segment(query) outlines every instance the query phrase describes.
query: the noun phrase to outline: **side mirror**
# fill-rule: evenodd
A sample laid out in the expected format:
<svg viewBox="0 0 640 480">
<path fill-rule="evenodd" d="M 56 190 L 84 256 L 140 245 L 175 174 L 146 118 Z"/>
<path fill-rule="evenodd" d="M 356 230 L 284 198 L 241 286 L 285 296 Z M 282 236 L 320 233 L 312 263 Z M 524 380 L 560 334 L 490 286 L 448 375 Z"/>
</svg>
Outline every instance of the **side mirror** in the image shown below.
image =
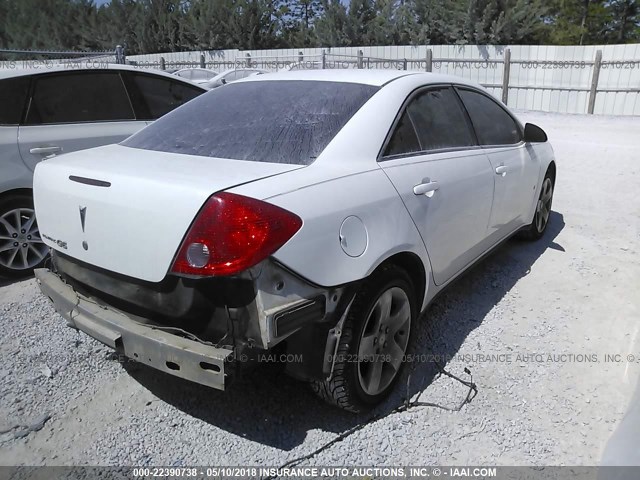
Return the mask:
<svg viewBox="0 0 640 480">
<path fill-rule="evenodd" d="M 524 130 L 524 138 L 525 142 L 538 143 L 542 143 L 547 142 L 548 138 L 546 134 L 543 129 L 534 124 L 530 123 L 526 123 Z"/>
</svg>

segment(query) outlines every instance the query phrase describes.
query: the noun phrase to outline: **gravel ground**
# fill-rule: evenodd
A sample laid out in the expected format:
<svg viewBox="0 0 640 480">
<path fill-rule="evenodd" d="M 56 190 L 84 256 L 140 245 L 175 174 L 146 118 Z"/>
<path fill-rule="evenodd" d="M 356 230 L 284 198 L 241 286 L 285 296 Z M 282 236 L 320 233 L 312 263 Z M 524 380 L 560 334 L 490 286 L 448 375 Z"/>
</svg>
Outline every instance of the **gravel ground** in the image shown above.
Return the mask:
<svg viewBox="0 0 640 480">
<path fill-rule="evenodd" d="M 416 351 L 451 357 L 446 369 L 464 378 L 463 368 L 470 368 L 480 393 L 459 412 L 423 407 L 388 416 L 368 425 L 307 461 L 305 465 L 453 465 L 476 464 L 513 465 L 597 465 L 609 439 L 629 407 L 640 369 L 639 316 L 640 257 L 638 253 L 640 162 L 640 118 L 592 117 L 521 112 L 520 117 L 545 127 L 554 146 L 559 166 L 554 208 L 546 238 L 533 245 L 512 240 L 455 284 L 434 304 L 420 328 Z M 323 405 L 305 387 L 272 369 L 260 370 L 235 383 L 229 392 L 219 392 L 165 376 L 143 366 L 121 362 L 109 350 L 87 336 L 69 329 L 37 290 L 34 281 L 0 282 L 0 465 L 251 465 L 276 466 L 312 451 L 365 419 Z M 410 396 L 423 392 L 421 399 L 453 408 L 463 400 L 469 389 L 447 376 L 438 376 L 433 363 L 414 363 L 411 370 Z M 382 416 L 401 403 L 406 391 L 402 387 L 376 412 Z M 604 354 L 621 354 L 620 362 L 604 362 Z M 627 354 L 635 354 L 637 362 L 627 362 Z"/>
</svg>

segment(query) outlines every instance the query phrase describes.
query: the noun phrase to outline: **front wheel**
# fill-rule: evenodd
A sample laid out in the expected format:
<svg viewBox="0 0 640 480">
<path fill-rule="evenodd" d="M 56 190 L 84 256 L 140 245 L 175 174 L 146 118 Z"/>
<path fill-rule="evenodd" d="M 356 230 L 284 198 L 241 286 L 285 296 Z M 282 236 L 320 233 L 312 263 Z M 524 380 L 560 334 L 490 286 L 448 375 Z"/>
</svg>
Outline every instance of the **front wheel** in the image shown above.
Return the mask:
<svg viewBox="0 0 640 480">
<path fill-rule="evenodd" d="M 334 365 L 333 375 L 330 380 L 316 381 L 312 383 L 313 390 L 327 402 L 349 411 L 357 413 L 368 410 L 383 400 L 391 391 L 401 372 L 414 327 L 416 312 L 415 292 L 410 278 L 405 271 L 393 265 L 389 265 L 382 268 L 366 280 L 356 296 L 344 324 L 338 347 Z"/>
<path fill-rule="evenodd" d="M 14 195 L 0 200 L 0 275 L 12 278 L 18 278 L 26 276 L 32 273 L 34 268 L 42 267 L 50 249 L 42 241 L 36 220 L 32 197 L 25 195 Z"/>
<path fill-rule="evenodd" d="M 538 240 L 543 236 L 546 230 L 550 216 L 554 190 L 554 181 L 548 171 L 543 181 L 534 216 L 532 223 L 522 231 L 520 236 L 526 240 Z"/>
</svg>

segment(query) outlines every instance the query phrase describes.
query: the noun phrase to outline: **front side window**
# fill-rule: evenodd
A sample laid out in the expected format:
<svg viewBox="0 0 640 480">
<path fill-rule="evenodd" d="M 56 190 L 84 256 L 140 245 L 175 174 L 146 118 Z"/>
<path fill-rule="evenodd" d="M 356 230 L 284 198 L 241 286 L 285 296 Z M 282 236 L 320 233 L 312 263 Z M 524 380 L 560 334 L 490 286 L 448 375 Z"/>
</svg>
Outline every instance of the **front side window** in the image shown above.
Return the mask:
<svg viewBox="0 0 640 480">
<path fill-rule="evenodd" d="M 482 94 L 471 90 L 459 89 L 460 95 L 468 112 L 481 145 L 511 145 L 519 143 L 522 139 L 520 128 L 516 122 L 497 102 Z"/>
<path fill-rule="evenodd" d="M 44 124 L 93 122 L 131 120 L 135 118 L 126 90 L 120 76 L 117 72 L 75 73 L 48 75 L 37 77 L 31 102 L 27 116 L 27 124 L 33 125 Z"/>
<path fill-rule="evenodd" d="M 158 76 L 148 75 L 137 73 L 132 74 L 133 81 L 136 91 L 133 97 L 141 97 L 141 107 L 137 117 L 147 120 L 155 120 L 196 97 L 202 94 L 203 90 L 185 83 Z"/>
<path fill-rule="evenodd" d="M 123 142 L 125 146 L 144 149 L 209 157 L 265 162 L 308 165 L 313 162 L 349 120 L 379 88 L 374 86 L 350 83 L 294 80 L 290 81 L 269 81 L 233 83 L 213 90 L 171 113 Z"/>
<path fill-rule="evenodd" d="M 3 80 L 0 81 L 0 125 L 18 125 L 21 120 L 29 87 L 30 77 L 17 77 Z"/>
</svg>

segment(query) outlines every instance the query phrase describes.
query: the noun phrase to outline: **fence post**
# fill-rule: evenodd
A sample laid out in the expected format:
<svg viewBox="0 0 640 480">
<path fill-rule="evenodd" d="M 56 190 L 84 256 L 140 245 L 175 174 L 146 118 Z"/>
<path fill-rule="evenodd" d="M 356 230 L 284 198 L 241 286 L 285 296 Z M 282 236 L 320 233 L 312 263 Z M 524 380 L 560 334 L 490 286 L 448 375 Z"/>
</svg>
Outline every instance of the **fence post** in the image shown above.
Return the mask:
<svg viewBox="0 0 640 480">
<path fill-rule="evenodd" d="M 508 94 L 510 74 L 510 62 L 511 56 L 509 47 L 505 49 L 504 60 L 503 76 L 502 89 L 502 102 L 507 106 L 508 98 Z"/>
<path fill-rule="evenodd" d="M 246 55 L 246 67 L 251 67 L 251 57 L 250 53 L 247 52 Z"/>
<path fill-rule="evenodd" d="M 125 50 L 123 46 L 119 45 L 117 45 L 115 51 L 116 60 L 116 64 L 124 64 L 126 63 Z"/>
<path fill-rule="evenodd" d="M 405 70 L 406 72 L 407 68 L 407 60 L 405 57 L 403 60 L 403 70 Z"/>
<path fill-rule="evenodd" d="M 432 72 L 432 67 L 433 53 L 431 49 L 427 48 L 426 57 L 426 71 L 428 72 Z"/>
<path fill-rule="evenodd" d="M 206 55 L 202 54 L 200 56 L 200 68 L 206 68 L 205 56 Z"/>
<path fill-rule="evenodd" d="M 599 79 L 599 75 L 601 67 L 602 55 L 602 50 L 597 50 L 593 69 L 591 85 L 589 98 L 588 105 L 588 114 L 593 114 L 594 112 L 597 89 Z"/>
<path fill-rule="evenodd" d="M 322 68 L 323 70 L 326 69 L 326 53 L 324 49 L 323 48 L 321 57 L 322 59 Z"/>
<path fill-rule="evenodd" d="M 299 51 L 298 56 L 298 61 L 299 63 L 303 63 L 304 59 L 304 56 L 302 51 Z"/>
<path fill-rule="evenodd" d="M 358 69 L 362 69 L 363 67 L 363 51 L 361 50 L 360 49 L 357 53 L 357 67 Z"/>
<path fill-rule="evenodd" d="M 165 69 L 166 71 L 166 65 L 164 57 L 160 57 L 160 69 L 164 71 Z"/>
</svg>

